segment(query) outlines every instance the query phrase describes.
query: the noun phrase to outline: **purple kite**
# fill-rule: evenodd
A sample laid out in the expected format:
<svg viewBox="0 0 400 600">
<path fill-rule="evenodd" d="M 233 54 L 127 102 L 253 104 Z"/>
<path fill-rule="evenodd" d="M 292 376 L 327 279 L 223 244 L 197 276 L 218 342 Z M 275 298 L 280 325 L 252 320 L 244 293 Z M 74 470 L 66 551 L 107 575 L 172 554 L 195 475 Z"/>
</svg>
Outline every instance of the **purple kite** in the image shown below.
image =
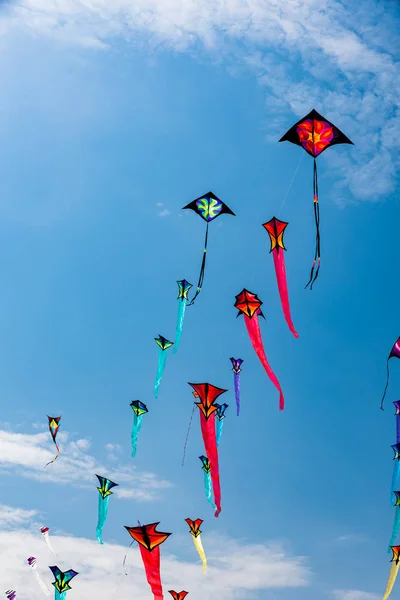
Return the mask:
<svg viewBox="0 0 400 600">
<path fill-rule="evenodd" d="M 385 387 L 380 407 L 383 411 L 383 405 L 387 390 L 389 382 L 389 360 L 393 357 L 400 358 L 400 337 L 399 337 L 393 346 L 387 360 L 387 378 Z"/>
<path fill-rule="evenodd" d="M 234 373 L 234 385 L 236 402 L 237 416 L 239 416 L 240 410 L 240 378 L 241 366 L 244 361 L 241 359 L 236 359 L 231 356 L 230 360 L 232 364 L 232 370 Z"/>
</svg>

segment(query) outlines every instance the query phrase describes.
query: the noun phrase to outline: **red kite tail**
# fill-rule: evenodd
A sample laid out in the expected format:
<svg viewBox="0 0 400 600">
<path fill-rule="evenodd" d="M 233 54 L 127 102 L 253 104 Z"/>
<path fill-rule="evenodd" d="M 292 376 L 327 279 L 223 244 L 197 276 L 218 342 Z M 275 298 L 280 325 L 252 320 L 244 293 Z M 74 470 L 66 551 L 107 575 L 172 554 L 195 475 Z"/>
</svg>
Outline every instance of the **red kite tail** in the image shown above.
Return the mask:
<svg viewBox="0 0 400 600">
<path fill-rule="evenodd" d="M 59 456 L 59 452 L 60 454 L 59 448 L 57 444 L 54 445 L 56 445 L 57 453 L 54 459 L 50 461 L 46 464 L 44 468 L 45 468 L 50 464 L 54 463 L 57 459 Z"/>
<path fill-rule="evenodd" d="M 218 517 L 221 511 L 221 495 L 219 473 L 218 453 L 216 439 L 215 413 L 211 414 L 207 420 L 201 411 L 200 415 L 202 434 L 205 446 L 205 450 L 211 466 L 211 475 L 214 497 L 214 503 L 216 507 L 215 517 Z"/>
<path fill-rule="evenodd" d="M 298 338 L 299 336 L 295 329 L 291 318 L 289 301 L 287 283 L 285 266 L 284 257 L 284 253 L 282 249 L 275 247 L 272 253 L 273 257 L 277 281 L 280 298 L 285 319 L 291 332 L 293 333 L 294 337 Z"/>
<path fill-rule="evenodd" d="M 254 349 L 267 374 L 272 382 L 279 392 L 280 400 L 279 409 L 284 410 L 284 398 L 282 390 L 278 380 L 271 368 L 268 362 L 263 345 L 260 328 L 257 315 L 255 314 L 251 319 L 246 315 L 244 315 L 245 322 L 248 333 Z"/>
<path fill-rule="evenodd" d="M 160 575 L 160 547 L 156 546 L 151 552 L 139 544 L 139 547 L 144 565 L 147 580 L 151 588 L 155 600 L 163 600 L 163 593 Z"/>
</svg>

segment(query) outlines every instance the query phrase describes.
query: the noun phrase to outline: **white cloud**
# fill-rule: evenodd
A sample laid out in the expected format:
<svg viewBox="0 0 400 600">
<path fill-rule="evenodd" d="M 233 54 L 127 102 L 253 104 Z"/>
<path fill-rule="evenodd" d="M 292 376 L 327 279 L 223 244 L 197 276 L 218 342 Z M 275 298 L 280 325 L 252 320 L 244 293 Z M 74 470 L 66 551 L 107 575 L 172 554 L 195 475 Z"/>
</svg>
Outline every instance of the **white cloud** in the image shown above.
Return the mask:
<svg viewBox="0 0 400 600">
<path fill-rule="evenodd" d="M 64 535 L 52 536 L 52 544 L 60 559 L 55 559 L 49 552 L 40 535 L 26 532 L 25 528 L 0 534 L 0 579 L 4 588 L 11 587 L 17 591 L 23 589 L 26 597 L 32 597 L 37 591 L 35 579 L 27 577 L 26 557 L 33 555 L 38 559 L 38 571 L 49 586 L 53 578 L 47 565 L 56 563 L 62 570 L 72 568 L 80 573 L 71 583 L 74 600 L 85 600 L 89 598 L 108 600 L 117 596 L 121 600 L 146 600 L 151 594 L 146 580 L 139 551 L 134 546 L 129 550 L 127 560 L 127 577 L 124 573 L 122 563 L 131 539 L 126 532 L 126 545 L 110 544 L 99 545 L 96 541 Z M 190 534 L 182 537 L 182 554 L 191 557 L 194 562 L 182 561 L 168 552 L 168 539 L 161 547 L 161 573 L 164 589 L 188 590 L 193 600 L 215 597 L 224 600 L 243 599 L 258 590 L 302 587 L 309 584 L 310 570 L 305 559 L 297 556 L 290 556 L 275 544 L 262 544 L 254 545 L 238 542 L 230 538 L 223 539 L 213 535 L 203 535 L 203 543 L 207 553 L 209 566 L 207 574 L 203 574 L 200 562 L 197 558 Z M 159 529 L 164 532 L 166 524 L 160 523 Z"/>
<path fill-rule="evenodd" d="M 0 504 L 0 527 L 4 529 L 11 529 L 16 527 L 38 515 L 38 511 L 34 510 L 26 510 L 19 508 L 13 508 L 9 506 Z"/>
<path fill-rule="evenodd" d="M 170 215 L 170 210 L 166 209 L 164 209 L 157 214 L 162 217 L 166 217 L 166 216 Z"/>
<path fill-rule="evenodd" d="M 335 590 L 332 594 L 333 600 L 378 600 L 382 597 L 375 594 L 357 590 Z"/>
<path fill-rule="evenodd" d="M 160 491 L 172 485 L 168 481 L 158 479 L 153 473 L 138 472 L 134 466 L 127 466 L 109 467 L 99 464 L 94 457 L 87 453 L 90 446 L 90 440 L 80 439 L 70 442 L 68 432 L 59 432 L 57 439 L 60 449 L 60 457 L 45 469 L 44 465 L 54 458 L 56 451 L 49 432 L 30 434 L 18 434 L 0 429 L 0 470 L 5 474 L 17 475 L 53 484 L 66 485 L 75 485 L 81 487 L 93 486 L 97 481 L 94 474 L 105 475 L 120 485 L 115 491 L 115 496 L 122 498 L 134 498 L 140 501 L 147 501 L 156 499 Z"/>
</svg>

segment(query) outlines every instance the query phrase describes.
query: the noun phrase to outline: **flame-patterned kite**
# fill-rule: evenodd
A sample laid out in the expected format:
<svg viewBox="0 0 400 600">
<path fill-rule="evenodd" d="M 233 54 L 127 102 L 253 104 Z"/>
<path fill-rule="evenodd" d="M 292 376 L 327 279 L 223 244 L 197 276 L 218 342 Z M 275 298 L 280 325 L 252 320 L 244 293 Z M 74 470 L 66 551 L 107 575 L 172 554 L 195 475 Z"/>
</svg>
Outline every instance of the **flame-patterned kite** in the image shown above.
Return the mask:
<svg viewBox="0 0 400 600">
<path fill-rule="evenodd" d="M 51 543 L 49 536 L 49 528 L 45 526 L 42 526 L 40 530 L 47 546 L 52 554 L 57 557 L 57 555 L 54 550 Z"/>
<path fill-rule="evenodd" d="M 203 254 L 198 283 L 196 292 L 191 301 L 186 305 L 190 306 L 194 303 L 202 288 L 204 277 L 207 255 L 208 235 L 209 223 L 222 214 L 229 214 L 235 216 L 232 210 L 214 194 L 210 191 L 191 202 L 182 209 L 190 209 L 197 213 L 200 217 L 207 222 Z"/>
<path fill-rule="evenodd" d="M 200 421 L 205 450 L 210 462 L 212 484 L 214 496 L 214 502 L 216 506 L 215 517 L 219 516 L 221 509 L 221 496 L 219 475 L 218 452 L 216 440 L 216 430 L 215 419 L 217 408 L 215 405 L 215 401 L 219 396 L 227 391 L 227 390 L 214 386 L 208 383 L 188 383 L 198 395 L 200 401 L 195 403 L 198 406 L 200 414 Z"/>
<path fill-rule="evenodd" d="M 234 305 L 238 310 L 238 316 L 242 313 L 244 316 L 245 324 L 254 349 L 268 376 L 279 392 L 280 400 L 279 409 L 284 410 L 284 398 L 282 390 L 278 380 L 271 368 L 268 362 L 263 345 L 262 337 L 258 320 L 258 316 L 264 316 L 260 308 L 263 303 L 256 294 L 244 289 L 236 296 L 236 301 Z"/>
<path fill-rule="evenodd" d="M 202 519 L 191 520 L 190 518 L 184 519 L 188 525 L 190 529 L 190 533 L 193 539 L 195 547 L 200 557 L 202 563 L 203 569 L 203 573 L 206 573 L 207 565 L 207 561 L 203 546 L 202 544 L 200 527 L 203 522 Z"/>
<path fill-rule="evenodd" d="M 173 590 L 168 590 L 169 594 L 170 593 L 174 600 L 184 600 L 184 599 L 188 594 L 188 592 L 186 591 L 177 592 Z"/>
<path fill-rule="evenodd" d="M 309 155 L 313 157 L 313 192 L 314 214 L 316 230 L 315 253 L 310 275 L 309 283 L 304 287 L 312 289 L 313 284 L 318 277 L 320 265 L 320 220 L 318 190 L 318 179 L 316 158 L 325 150 L 330 147 L 337 144 L 354 144 L 337 127 L 322 116 L 317 111 L 313 110 L 310 113 L 301 119 L 286 132 L 279 142 L 288 141 L 303 148 Z"/>
<path fill-rule="evenodd" d="M 151 588 L 155 600 L 163 600 L 163 594 L 160 573 L 160 546 L 172 533 L 159 532 L 155 530 L 159 522 L 149 524 L 132 527 L 125 527 L 133 539 L 138 542 L 140 551 L 144 565 L 147 580 Z"/>
<path fill-rule="evenodd" d="M 143 417 L 148 411 L 147 406 L 139 400 L 135 400 L 130 403 L 130 405 L 133 411 L 133 422 L 131 435 L 132 453 L 132 457 L 136 456 L 138 438 L 141 427 Z"/>
<path fill-rule="evenodd" d="M 158 399 L 158 389 L 162 379 L 164 371 L 167 358 L 167 350 L 174 344 L 164 337 L 159 334 L 158 338 L 154 338 L 159 348 L 158 365 L 154 389 L 154 396 Z"/>
<path fill-rule="evenodd" d="M 236 359 L 231 356 L 230 360 L 232 364 L 232 370 L 234 373 L 234 384 L 235 396 L 236 402 L 237 416 L 239 416 L 240 410 L 240 380 L 241 366 L 244 361 L 241 359 Z"/>
<path fill-rule="evenodd" d="M 9 590 L 5 592 L 7 599 L 8 600 L 15 600 L 16 598 L 16 592 L 13 590 Z"/>
<path fill-rule="evenodd" d="M 271 220 L 263 224 L 269 235 L 271 245 L 270 252 L 272 252 L 278 288 L 283 312 L 286 321 L 290 330 L 297 339 L 299 337 L 294 327 L 291 316 L 290 309 L 287 282 L 284 258 L 284 251 L 286 251 L 283 240 L 283 235 L 288 223 L 278 220 L 275 216 Z"/>
<path fill-rule="evenodd" d="M 52 584 L 55 588 L 55 600 L 64 600 L 66 596 L 66 592 L 71 589 L 69 582 L 79 573 L 71 569 L 63 573 L 57 566 L 51 566 L 49 567 L 52 572 L 56 582 L 52 582 Z"/>
<path fill-rule="evenodd" d="M 97 489 L 99 491 L 98 512 L 98 521 L 96 529 L 96 536 L 99 543 L 103 545 L 102 535 L 102 531 L 107 517 L 108 509 L 109 497 L 113 492 L 109 491 L 114 487 L 119 485 L 106 478 L 96 474 L 100 485 Z"/>
<path fill-rule="evenodd" d="M 48 418 L 49 431 L 50 431 L 52 438 L 57 450 L 57 453 L 54 459 L 48 462 L 45 466 L 45 468 L 50 464 L 54 462 L 58 457 L 60 452 L 56 441 L 56 437 L 58 432 L 59 426 L 59 422 L 62 416 L 58 417 L 53 417 L 47 416 Z"/>
<path fill-rule="evenodd" d="M 393 346 L 389 355 L 387 359 L 387 363 L 386 367 L 387 373 L 386 383 L 384 391 L 381 402 L 380 408 L 383 410 L 383 405 L 389 383 L 389 360 L 394 357 L 396 358 L 400 358 L 400 337 L 399 337 Z"/>
<path fill-rule="evenodd" d="M 182 332 L 186 306 L 189 300 L 188 296 L 189 290 L 193 287 L 192 284 L 185 280 L 177 280 L 178 288 L 178 309 L 176 329 L 176 337 L 173 352 L 175 354 L 179 348 Z"/>
<path fill-rule="evenodd" d="M 204 484 L 206 499 L 210 503 L 214 510 L 216 510 L 216 507 L 213 501 L 212 496 L 212 490 L 211 471 L 211 467 L 209 459 L 203 455 L 199 457 L 202 463 L 202 469 L 204 472 Z"/>
<path fill-rule="evenodd" d="M 216 408 L 217 406 L 216 417 L 216 442 L 218 447 L 219 445 L 223 429 L 225 415 L 226 409 L 227 409 L 229 405 L 225 403 L 221 405 L 217 403 L 215 403 Z"/>
<path fill-rule="evenodd" d="M 399 568 L 400 560 L 400 545 L 396 546 L 390 546 L 393 554 L 391 561 L 389 561 L 393 563 L 390 570 L 388 581 L 386 589 L 384 596 L 382 600 L 387 600 L 391 593 L 395 583 L 397 576 Z"/>
<path fill-rule="evenodd" d="M 27 559 L 27 564 L 30 566 L 36 580 L 42 591 L 46 596 L 50 596 L 50 592 L 48 589 L 46 585 L 40 576 L 39 572 L 37 570 L 37 561 L 35 557 L 32 556 Z"/>
</svg>

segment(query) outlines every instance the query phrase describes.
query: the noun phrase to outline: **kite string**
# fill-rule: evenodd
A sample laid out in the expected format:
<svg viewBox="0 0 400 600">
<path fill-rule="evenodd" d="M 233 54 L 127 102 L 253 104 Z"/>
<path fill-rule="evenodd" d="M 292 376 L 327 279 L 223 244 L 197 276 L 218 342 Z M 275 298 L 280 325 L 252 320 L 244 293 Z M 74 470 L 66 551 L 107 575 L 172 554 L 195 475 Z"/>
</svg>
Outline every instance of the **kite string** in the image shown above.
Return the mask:
<svg viewBox="0 0 400 600">
<path fill-rule="evenodd" d="M 193 408 L 189 422 L 189 424 L 185 441 L 184 448 L 182 463 L 182 466 L 184 466 L 184 464 L 186 452 L 187 445 L 190 432 L 191 426 L 192 421 L 195 408 L 196 408 L 196 404 L 194 402 L 193 407 Z"/>
<path fill-rule="evenodd" d="M 301 153 L 301 155 L 296 168 L 294 172 L 293 176 L 289 185 L 286 193 L 283 199 L 277 214 L 279 218 L 279 216 L 285 203 L 295 179 L 296 176 L 299 169 L 305 153 Z"/>
</svg>

